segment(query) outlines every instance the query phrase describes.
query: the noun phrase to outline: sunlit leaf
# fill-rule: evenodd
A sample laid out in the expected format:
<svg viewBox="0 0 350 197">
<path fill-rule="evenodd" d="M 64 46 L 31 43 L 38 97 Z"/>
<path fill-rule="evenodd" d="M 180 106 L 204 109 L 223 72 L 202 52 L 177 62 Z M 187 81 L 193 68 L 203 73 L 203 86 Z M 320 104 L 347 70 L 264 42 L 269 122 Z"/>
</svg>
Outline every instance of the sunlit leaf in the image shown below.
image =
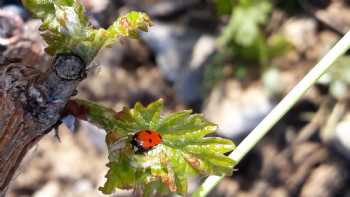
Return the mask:
<svg viewBox="0 0 350 197">
<path fill-rule="evenodd" d="M 117 41 L 119 37 L 126 37 L 137 38 L 139 31 L 147 31 L 152 24 L 150 18 L 144 13 L 133 11 L 123 16 L 120 16 L 109 28 L 105 29 L 101 28 L 97 29 L 93 27 L 89 24 L 88 19 L 84 14 L 85 10 L 78 0 L 22 0 L 24 6 L 36 17 L 41 19 L 43 23 L 40 28 L 42 35 L 48 46 L 45 51 L 51 55 L 63 53 L 72 53 L 82 58 L 88 65 L 103 47 L 107 47 Z"/>
<path fill-rule="evenodd" d="M 215 132 L 217 128 L 216 125 L 204 119 L 202 115 L 197 114 L 193 114 L 189 111 L 177 112 L 166 116 L 162 116 L 163 100 L 158 100 L 145 107 L 139 103 L 135 104 L 134 108 L 130 109 L 126 108 L 120 112 L 117 113 L 110 109 L 88 101 L 76 100 L 75 103 L 79 105 L 79 108 L 86 112 L 86 119 L 103 128 L 107 131 L 106 141 L 108 146 L 110 163 L 108 164 L 109 170 L 106 176 L 107 180 L 104 186 L 99 189 L 108 195 L 113 192 L 115 188 L 124 189 L 132 188 L 139 192 L 144 192 L 144 196 L 150 196 L 161 193 L 168 192 L 175 192 L 183 195 L 187 193 L 188 189 L 188 178 L 197 175 L 203 176 L 214 175 L 222 176 L 231 174 L 234 165 L 234 161 L 224 154 L 233 150 L 235 146 L 231 140 L 215 137 L 206 136 Z M 138 153 L 133 149 L 131 142 L 134 134 L 141 130 L 154 130 L 161 134 L 162 142 L 146 152 Z M 161 189 L 163 187 L 169 188 L 167 190 Z"/>
</svg>

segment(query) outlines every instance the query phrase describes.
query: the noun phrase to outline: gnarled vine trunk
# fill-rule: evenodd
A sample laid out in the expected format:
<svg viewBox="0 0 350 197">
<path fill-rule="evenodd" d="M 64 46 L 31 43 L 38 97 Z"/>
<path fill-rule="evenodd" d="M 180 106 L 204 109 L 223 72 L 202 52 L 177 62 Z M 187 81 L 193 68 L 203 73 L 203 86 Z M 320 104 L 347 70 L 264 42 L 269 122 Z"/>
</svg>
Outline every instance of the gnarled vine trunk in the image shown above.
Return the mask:
<svg viewBox="0 0 350 197">
<path fill-rule="evenodd" d="M 4 196 L 7 188 L 15 172 L 28 150 L 32 147 L 48 132 L 53 128 L 60 118 L 60 114 L 69 98 L 75 93 L 77 85 L 85 76 L 85 64 L 78 58 L 72 55 L 60 55 L 55 60 L 50 70 L 46 73 L 42 73 L 34 68 L 26 65 L 16 64 L 0 65 L 0 196 Z"/>
</svg>

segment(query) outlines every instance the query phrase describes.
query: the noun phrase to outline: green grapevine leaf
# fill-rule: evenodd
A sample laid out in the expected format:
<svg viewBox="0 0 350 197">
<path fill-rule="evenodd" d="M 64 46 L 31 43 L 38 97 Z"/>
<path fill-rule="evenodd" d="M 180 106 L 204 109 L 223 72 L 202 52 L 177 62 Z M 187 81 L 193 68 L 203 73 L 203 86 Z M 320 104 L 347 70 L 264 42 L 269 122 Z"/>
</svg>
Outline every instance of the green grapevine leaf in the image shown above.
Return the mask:
<svg viewBox="0 0 350 197">
<path fill-rule="evenodd" d="M 72 53 L 78 55 L 84 60 L 86 64 L 89 64 L 101 49 L 108 46 L 117 41 L 118 37 L 127 37 L 138 38 L 138 31 L 147 31 L 152 24 L 150 18 L 144 13 L 132 11 L 124 16 L 119 17 L 109 28 L 105 29 L 101 28 L 97 29 L 93 27 L 89 24 L 88 19 L 84 14 L 85 11 L 83 6 L 76 0 L 22 0 L 23 4 L 35 17 L 40 18 L 43 22 L 40 28 L 40 30 L 44 39 L 48 45 L 46 52 L 51 55 L 55 55 L 61 53 Z"/>
<path fill-rule="evenodd" d="M 232 12 L 230 21 L 228 25 L 224 30 L 223 34 L 220 38 L 220 42 L 224 45 L 228 44 L 231 41 L 238 44 L 242 46 L 250 46 L 260 35 L 260 25 L 264 24 L 267 20 L 272 7 L 271 3 L 267 0 L 240 0 L 234 8 Z"/>
<path fill-rule="evenodd" d="M 215 137 L 207 137 L 207 135 L 215 132 L 217 128 L 216 125 L 204 119 L 202 115 L 196 114 L 192 114 L 190 110 L 170 114 L 162 117 L 161 112 L 163 108 L 163 101 L 161 99 L 145 107 L 139 103 L 136 103 L 133 109 L 124 108 L 121 112 L 117 112 L 89 101 L 77 100 L 73 102 L 80 107 L 77 107 L 86 114 L 85 119 L 105 129 L 107 132 L 106 142 L 109 150 L 109 170 L 106 176 L 107 180 L 104 186 L 99 189 L 104 193 L 108 194 L 112 193 L 115 188 L 126 189 L 134 188 L 137 191 L 143 191 L 144 196 L 153 195 L 157 192 L 175 192 L 179 194 L 186 194 L 188 189 L 188 177 L 198 175 L 202 176 L 215 175 L 221 176 L 231 174 L 234 165 L 234 161 L 224 154 L 231 151 L 236 147 L 231 140 Z M 133 148 L 131 143 L 133 135 L 141 130 L 154 130 L 161 134 L 162 142 L 147 152 L 141 153 L 136 153 Z"/>
</svg>

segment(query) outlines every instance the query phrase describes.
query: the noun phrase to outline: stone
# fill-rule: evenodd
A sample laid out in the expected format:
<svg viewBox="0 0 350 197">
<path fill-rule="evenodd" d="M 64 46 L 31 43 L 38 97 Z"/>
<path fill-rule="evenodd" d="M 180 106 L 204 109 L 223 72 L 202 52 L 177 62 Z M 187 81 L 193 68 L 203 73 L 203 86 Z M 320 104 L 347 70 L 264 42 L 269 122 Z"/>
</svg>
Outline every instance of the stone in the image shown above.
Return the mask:
<svg viewBox="0 0 350 197">
<path fill-rule="evenodd" d="M 338 152 L 350 161 L 350 125 L 349 116 L 348 118 L 342 121 L 336 126 L 335 131 L 332 142 L 332 145 L 337 152 Z"/>
<path fill-rule="evenodd" d="M 107 147 L 105 141 L 105 139 L 106 131 L 105 131 L 86 121 L 80 121 L 79 127 L 80 126 L 78 133 L 79 132 L 84 132 L 91 145 L 94 145 L 96 148 L 96 150 L 102 153 L 107 152 Z"/>
<path fill-rule="evenodd" d="M 58 197 L 60 192 L 60 186 L 58 182 L 54 181 L 53 181 L 46 184 L 40 189 L 36 192 L 34 193 L 33 197 L 48 197 L 46 196 L 54 197 Z"/>
<path fill-rule="evenodd" d="M 344 34 L 347 32 L 350 26 L 350 22 L 349 18 L 350 14 L 350 9 L 346 1 L 342 0 L 333 0 L 327 7 L 323 9 L 316 9 L 313 14 L 327 27 L 336 31 L 339 33 Z"/>
<path fill-rule="evenodd" d="M 175 89 L 177 93 L 177 98 L 186 104 L 192 105 L 197 102 L 200 102 L 203 96 L 202 94 L 203 92 L 202 84 L 203 76 L 203 66 L 207 63 L 210 56 L 214 53 L 215 49 L 215 38 L 211 36 L 207 35 L 202 35 L 195 44 L 193 48 L 192 56 L 190 60 L 189 65 L 181 70 L 179 75 L 175 83 Z"/>
<path fill-rule="evenodd" d="M 192 53 L 192 49 L 198 38 L 200 34 L 192 29 L 185 27 L 181 25 L 164 23 L 155 21 L 155 25 L 146 33 L 141 34 L 143 39 L 146 43 L 156 55 L 156 62 L 166 80 L 174 82 L 183 68 L 187 65 Z"/>
<path fill-rule="evenodd" d="M 227 80 L 217 85 L 213 90 L 209 96 L 204 107 L 203 113 L 206 118 L 211 121 L 217 123 L 219 127 L 218 134 L 238 141 L 242 137 L 246 136 L 267 114 L 272 109 L 273 105 L 266 93 L 263 89 L 260 84 L 252 85 L 244 90 L 240 83 L 234 80 Z"/>
<path fill-rule="evenodd" d="M 200 33 L 197 29 L 176 24 L 167 24 L 159 22 L 156 22 L 155 26 L 151 28 L 149 32 L 142 34 L 142 38 L 155 54 L 156 58 L 156 62 L 161 71 L 162 74 L 166 80 L 174 84 L 177 98 L 186 105 L 190 105 L 199 101 L 202 99 L 202 87 L 203 67 L 204 65 L 215 50 L 215 38 L 210 35 Z"/>
<path fill-rule="evenodd" d="M 304 52 L 309 48 L 316 44 L 317 40 L 317 36 L 316 34 L 317 28 L 317 24 L 315 20 L 311 18 L 292 18 L 285 22 L 285 23 L 283 27 L 283 33 L 287 40 L 292 43 L 299 52 Z"/>
</svg>

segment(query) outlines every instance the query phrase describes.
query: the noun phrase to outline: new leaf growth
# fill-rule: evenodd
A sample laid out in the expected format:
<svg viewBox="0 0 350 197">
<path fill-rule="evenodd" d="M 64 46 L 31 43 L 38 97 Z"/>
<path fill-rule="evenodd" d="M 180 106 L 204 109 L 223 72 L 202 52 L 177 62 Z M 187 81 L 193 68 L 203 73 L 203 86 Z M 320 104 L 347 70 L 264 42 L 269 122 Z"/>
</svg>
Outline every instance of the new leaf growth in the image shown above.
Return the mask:
<svg viewBox="0 0 350 197">
<path fill-rule="evenodd" d="M 84 13 L 85 11 L 83 6 L 76 0 L 22 0 L 24 6 L 36 17 L 42 20 L 43 22 L 40 29 L 42 36 L 48 45 L 46 52 L 51 55 L 54 55 L 62 53 L 72 53 L 82 58 L 85 62 L 88 65 L 102 48 L 107 47 L 117 41 L 119 37 L 128 37 L 137 38 L 139 31 L 148 31 L 148 29 L 152 24 L 150 18 L 144 13 L 132 11 L 124 16 L 120 16 L 108 29 L 101 28 L 97 29 L 90 24 Z"/>
<path fill-rule="evenodd" d="M 202 115 L 198 114 L 191 114 L 190 110 L 174 113 L 164 116 L 160 115 L 163 108 L 163 102 L 161 99 L 145 107 L 139 103 L 135 104 L 134 109 L 125 108 L 121 111 L 117 113 L 110 109 L 89 101 L 81 100 L 75 100 L 70 102 L 67 108 L 76 109 L 74 115 L 89 121 L 106 130 L 107 134 L 106 141 L 109 151 L 109 170 L 106 176 L 107 180 L 104 186 L 99 189 L 103 192 L 109 194 L 113 192 L 115 188 L 124 189 L 129 189 L 133 188 L 137 191 L 144 191 L 143 196 L 152 196 L 161 191 L 166 192 L 176 192 L 180 194 L 186 194 L 188 189 L 188 177 L 198 175 L 202 176 L 215 175 L 222 176 L 231 174 L 235 162 L 224 154 L 231 151 L 236 147 L 231 140 L 215 137 L 207 137 L 206 135 L 214 133 L 218 129 L 216 125 L 204 119 Z M 150 150 L 141 154 L 136 153 L 133 149 L 131 141 L 134 134 L 141 130 L 154 130 L 160 133 L 163 142 Z"/>
</svg>

